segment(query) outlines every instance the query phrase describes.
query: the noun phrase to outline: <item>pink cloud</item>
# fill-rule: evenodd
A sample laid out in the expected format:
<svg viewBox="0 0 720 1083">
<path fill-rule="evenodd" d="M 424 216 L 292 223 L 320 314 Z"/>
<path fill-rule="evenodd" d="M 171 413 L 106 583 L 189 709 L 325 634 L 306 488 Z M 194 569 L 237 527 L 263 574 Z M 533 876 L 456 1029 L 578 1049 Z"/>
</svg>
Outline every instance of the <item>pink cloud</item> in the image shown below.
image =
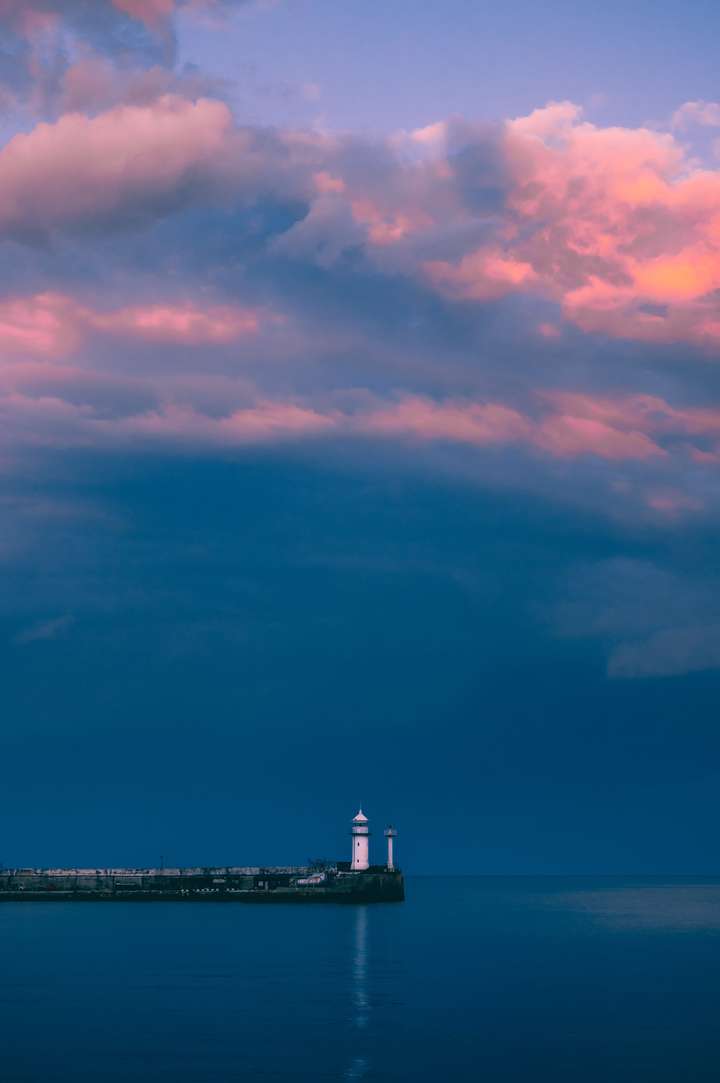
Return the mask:
<svg viewBox="0 0 720 1083">
<path fill-rule="evenodd" d="M 103 219 L 142 217 L 150 207 L 155 214 L 181 201 L 190 186 L 209 180 L 226 143 L 232 124 L 229 111 L 223 103 L 206 99 L 190 102 L 173 95 L 166 95 L 146 106 L 120 106 L 92 119 L 77 113 L 64 115 L 56 124 L 40 124 L 29 133 L 16 135 L 0 152 L 0 231 L 7 234 L 36 232 L 66 225 L 86 226 Z"/>
<path fill-rule="evenodd" d="M 359 426 L 363 431 L 380 435 L 409 437 L 425 441 L 445 441 L 483 446 L 497 444 L 524 444 L 554 457 L 565 458 L 592 455 L 608 460 L 645 460 L 666 454 L 647 434 L 592 417 L 579 415 L 568 410 L 554 410 L 535 419 L 501 403 L 476 403 L 460 400 L 439 403 L 419 397 L 409 397 L 394 406 L 384 407 L 360 420 Z"/>
<path fill-rule="evenodd" d="M 190 407 L 169 403 L 158 410 L 113 421 L 97 420 L 91 426 L 97 435 L 115 440 L 130 437 L 142 437 L 154 440 L 198 444 L 227 446 L 279 442 L 329 434 L 335 430 L 337 423 L 336 417 L 293 402 L 259 400 L 251 406 L 234 411 L 230 414 L 219 418 L 210 417 Z"/>
<path fill-rule="evenodd" d="M 48 5 L 40 3 L 34 3 L 30 0 L 0 0 L 0 19 L 4 19 L 11 24 L 22 34 L 28 37 L 33 37 L 55 29 L 60 21 L 60 14 L 48 9 Z"/>
<path fill-rule="evenodd" d="M 61 294 L 43 293 L 31 297 L 10 299 L 0 302 L 0 357 L 6 358 L 21 354 L 59 356 L 69 353 L 79 342 L 78 321 L 80 309 L 71 299 Z"/>
<path fill-rule="evenodd" d="M 442 291 L 463 300 L 491 300 L 524 288 L 531 287 L 536 275 L 530 263 L 514 259 L 510 254 L 491 249 L 477 251 L 463 258 L 459 263 L 454 265 L 446 261 L 429 261 L 424 264 L 424 270 L 430 280 Z"/>
<path fill-rule="evenodd" d="M 445 120 L 361 150 L 376 157 L 377 169 L 357 168 L 361 155 L 350 138 L 314 131 L 282 131 L 256 139 L 252 131 L 236 128 L 226 104 L 202 96 L 196 102 L 163 90 L 168 76 L 159 69 L 144 73 L 131 85 L 142 103 L 119 105 L 93 118 L 74 112 L 13 138 L 0 152 L 0 234 L 25 237 L 66 227 L 78 229 L 140 221 L 173 211 L 202 193 L 240 192 L 245 176 L 253 192 L 291 193 L 310 200 L 309 214 L 291 229 L 293 253 L 305 244 L 323 259 L 363 241 L 379 266 L 418 276 L 448 298 L 483 304 L 513 293 L 536 294 L 556 304 L 564 319 L 585 332 L 655 342 L 689 342 L 713 351 L 720 345 L 720 169 L 701 169 L 674 135 L 646 128 L 601 127 L 584 121 L 579 106 L 561 101 L 505 123 L 490 139 L 477 126 Z M 111 101 L 131 90 L 107 60 L 83 57 L 65 74 L 64 101 L 81 106 L 98 94 Z M 115 0 L 115 9 L 157 26 L 181 6 L 172 0 Z M 681 107 L 681 115 L 713 124 L 718 103 L 694 102 Z M 493 212 L 478 211 L 472 200 L 487 187 Z M 9 17 L 18 18 L 22 8 L 13 0 L 0 0 Z"/>
<path fill-rule="evenodd" d="M 0 416 L 3 422 L 4 438 L 40 446 L 88 446 L 123 443 L 140 438 L 150 442 L 215 447 L 336 437 L 464 446 L 478 448 L 514 446 L 551 459 L 575 460 L 587 457 L 613 462 L 667 462 L 672 454 L 691 462 L 695 456 L 694 435 L 717 436 L 720 432 L 720 413 L 674 409 L 662 401 L 639 397 L 614 400 L 564 393 L 537 396 L 541 409 L 528 414 L 500 401 L 479 402 L 467 399 L 432 400 L 418 395 L 404 395 L 390 402 L 379 400 L 352 411 L 327 402 L 318 406 L 307 400 L 256 396 L 250 403 L 216 414 L 202 407 L 218 378 L 208 374 L 204 381 L 162 380 L 162 386 L 149 377 L 127 382 L 126 388 L 111 377 L 89 375 L 71 366 L 55 367 L 42 363 L 29 366 L 0 366 Z M 641 497 L 649 509 L 669 516 L 700 509 L 700 504 L 669 486 L 656 485 Z M 96 397 L 137 395 L 147 388 L 146 398 L 162 403 L 151 408 L 128 407 L 107 417 L 91 404 Z M 228 383 L 224 396 L 230 401 L 242 392 L 241 385 Z M 669 436 L 683 436 L 683 441 L 666 447 L 658 441 Z M 715 466 L 720 454 L 708 452 L 703 462 Z"/>
<path fill-rule="evenodd" d="M 232 342 L 259 331 L 262 313 L 239 306 L 207 304 L 203 307 L 191 302 L 137 305 L 102 311 L 95 310 L 67 295 L 56 293 L 44 293 L 29 297 L 11 298 L 0 302 L 0 362 L 20 356 L 66 357 L 76 351 L 90 334 L 103 334 L 159 342 L 192 345 L 218 345 Z"/>
<path fill-rule="evenodd" d="M 392 244 L 411 234 L 422 230 L 432 225 L 432 217 L 421 207 L 394 208 L 390 206 L 384 206 L 377 200 L 364 196 L 356 195 L 351 201 L 351 209 L 354 220 L 367 227 L 368 240 L 373 244 L 381 246 Z"/>
<path fill-rule="evenodd" d="M 213 306 L 203 309 L 191 304 L 177 305 L 161 305 L 132 306 L 105 313 L 87 313 L 87 325 L 99 330 L 149 340 L 191 345 L 219 344 L 232 342 L 243 336 L 257 332 L 260 320 L 256 312 L 232 306 Z"/>
<path fill-rule="evenodd" d="M 322 195 L 343 193 L 346 189 L 345 182 L 340 178 L 334 176 L 326 170 L 320 170 L 313 175 L 313 179 L 317 192 Z"/>
<path fill-rule="evenodd" d="M 151 29 L 155 29 L 168 22 L 179 7 L 186 6 L 193 8 L 213 7 L 217 0 L 93 0 L 93 5 L 108 12 L 113 9 L 137 21 L 141 22 Z M 0 0 L 0 17 L 12 20 L 25 32 L 31 32 L 37 27 L 43 28 L 50 22 L 55 23 L 62 17 L 57 8 L 62 6 L 56 0 Z"/>
<path fill-rule="evenodd" d="M 382 406 L 360 417 L 355 424 L 356 429 L 369 433 L 428 441 L 444 441 L 484 446 L 496 444 L 522 444 L 557 458 L 573 458 L 590 455 L 610 461 L 632 460 L 639 461 L 667 458 L 670 452 L 661 441 L 674 440 L 674 450 L 697 461 L 712 463 L 720 461 L 720 448 L 708 450 L 693 445 L 696 439 L 714 441 L 720 439 L 720 409 L 700 407 L 675 407 L 658 397 L 645 395 L 593 396 L 582 392 L 539 392 L 536 397 L 543 408 L 539 414 L 524 414 L 506 404 L 496 402 L 476 403 L 466 400 L 447 400 L 439 402 L 418 396 L 407 396 L 395 404 Z M 655 498 L 664 500 L 664 491 Z"/>
<path fill-rule="evenodd" d="M 645 395 L 627 395 L 615 397 L 597 396 L 584 393 L 555 391 L 542 393 L 542 399 L 550 403 L 558 413 L 599 421 L 624 431 L 640 431 L 647 434 L 701 436 L 720 435 L 720 409 L 700 407 L 674 407 L 660 397 Z"/>
<path fill-rule="evenodd" d="M 225 0 L 110 0 L 113 7 L 134 19 L 145 24 L 151 30 L 157 30 L 170 21 L 173 15 L 181 8 L 198 13 L 218 11 L 223 8 Z"/>
<path fill-rule="evenodd" d="M 557 414 L 544 419 L 533 433 L 532 443 L 555 456 L 572 458 L 581 455 L 592 455 L 608 460 L 644 460 L 666 454 L 647 434 L 636 431 L 627 432 L 595 419 L 567 414 Z"/>
<path fill-rule="evenodd" d="M 152 28 L 156 27 L 166 20 L 175 12 L 175 0 L 112 0 L 113 6 L 120 11 Z"/>
<path fill-rule="evenodd" d="M 405 436 L 427 441 L 445 441 L 472 444 L 479 446 L 527 440 L 532 429 L 527 419 L 514 409 L 498 403 L 470 403 L 462 400 L 438 403 L 420 396 L 408 396 L 395 405 L 381 407 L 360 418 L 356 427 L 365 433 L 386 436 Z"/>
<path fill-rule="evenodd" d="M 61 113 L 87 113 L 96 115 L 120 104 L 138 106 L 144 106 L 170 94 L 176 94 L 191 100 L 212 97 L 213 81 L 196 72 L 177 72 L 161 65 L 149 67 L 136 67 L 116 64 L 107 56 L 84 53 L 64 70 L 56 92 L 56 102 Z"/>
<path fill-rule="evenodd" d="M 700 168 L 673 134 L 646 128 L 601 127 L 584 121 L 579 106 L 561 101 L 506 123 L 494 143 L 481 129 L 459 122 L 439 122 L 388 141 L 398 157 L 391 180 L 374 192 L 343 173 L 335 195 L 348 201 L 355 220 L 366 228 L 369 245 L 387 250 L 402 243 L 405 251 L 419 253 L 416 264 L 405 256 L 404 269 L 411 268 L 447 297 L 467 302 L 489 302 L 510 294 L 533 294 L 556 303 L 565 320 L 590 333 L 655 342 L 689 342 L 713 351 L 720 345 L 720 169 Z M 478 242 L 476 191 L 488 189 L 497 201 Z M 707 124 L 715 121 L 715 103 L 691 103 L 684 112 Z M 423 252 L 439 248 L 437 238 L 447 238 L 448 255 L 426 257 Z M 463 229 L 475 243 L 462 244 Z M 326 191 L 328 171 L 321 171 Z"/>
<path fill-rule="evenodd" d="M 458 299 L 484 301 L 513 292 L 538 294 L 559 303 L 566 319 L 588 332 L 660 342 L 688 341 L 715 349 L 720 339 L 720 319 L 716 298 L 720 285 L 720 171 L 698 168 L 671 134 L 648 129 L 602 128 L 583 121 L 579 107 L 567 102 L 554 104 L 506 124 L 501 145 L 507 174 L 506 208 L 497 223 L 496 238 L 454 258 L 423 263 L 422 271 L 441 292 Z M 692 112 L 705 123 L 715 122 L 715 103 L 697 103 L 704 108 Z"/>
<path fill-rule="evenodd" d="M 675 111 L 672 118 L 672 122 L 675 127 L 685 127 L 691 125 L 695 125 L 715 127 L 720 125 L 720 103 L 696 100 L 686 102 Z"/>
<path fill-rule="evenodd" d="M 113 11 L 141 23 L 149 30 L 164 34 L 176 13 L 182 8 L 198 14 L 221 11 L 225 7 L 227 0 L 92 0 L 92 7 L 97 8 L 100 15 L 110 16 Z M 0 0 L 0 18 L 10 22 L 23 34 L 30 36 L 56 26 L 63 17 L 73 17 L 74 0 Z"/>
</svg>

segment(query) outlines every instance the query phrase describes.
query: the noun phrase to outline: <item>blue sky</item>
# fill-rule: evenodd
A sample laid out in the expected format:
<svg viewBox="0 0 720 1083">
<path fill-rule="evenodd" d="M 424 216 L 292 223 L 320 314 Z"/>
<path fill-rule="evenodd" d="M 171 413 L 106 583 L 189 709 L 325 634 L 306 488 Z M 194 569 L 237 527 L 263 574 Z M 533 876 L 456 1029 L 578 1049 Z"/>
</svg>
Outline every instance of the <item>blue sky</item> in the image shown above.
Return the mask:
<svg viewBox="0 0 720 1083">
<path fill-rule="evenodd" d="M 331 0 L 298 0 L 288 3 L 242 5 L 218 34 L 217 26 L 199 27 L 195 19 L 185 19 L 179 36 L 181 59 L 237 82 L 236 108 L 259 122 L 278 123 L 321 120 L 331 128 L 384 132 L 416 127 L 454 115 L 487 120 L 524 115 L 548 101 L 569 99 L 582 105 L 599 122 L 639 125 L 647 123 L 662 124 L 678 106 L 678 98 L 713 100 L 717 86 L 712 30 L 717 20 L 715 5 L 696 1 L 687 5 L 649 0 L 628 4 L 612 0 L 593 9 L 567 0 L 544 4 L 511 0 L 502 4 L 461 0 L 423 4 L 402 0 L 390 4 L 336 3 Z"/>
<path fill-rule="evenodd" d="M 0 7 L 4 125 L 0 164 L 0 650 L 5 706 L 0 723 L 2 862 L 13 865 L 292 862 L 347 853 L 349 819 L 362 801 L 380 842 L 385 820 L 399 825 L 399 860 L 413 872 L 715 872 L 720 691 L 720 379 L 720 112 L 712 64 L 718 17 L 710 4 L 559 4 L 245 2 L 7 0 Z"/>
</svg>

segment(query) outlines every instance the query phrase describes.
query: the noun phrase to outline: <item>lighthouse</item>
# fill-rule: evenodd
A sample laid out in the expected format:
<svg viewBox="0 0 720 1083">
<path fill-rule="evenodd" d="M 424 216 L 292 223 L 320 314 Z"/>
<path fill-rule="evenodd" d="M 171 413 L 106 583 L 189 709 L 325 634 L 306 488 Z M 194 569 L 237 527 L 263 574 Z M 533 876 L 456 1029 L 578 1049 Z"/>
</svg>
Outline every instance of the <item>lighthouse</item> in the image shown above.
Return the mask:
<svg viewBox="0 0 720 1083">
<path fill-rule="evenodd" d="M 387 840 L 387 871 L 394 871 L 393 848 L 393 842 L 395 837 L 397 837 L 397 830 L 392 825 L 388 825 L 384 832 L 384 834 Z"/>
<path fill-rule="evenodd" d="M 369 868 L 369 835 L 368 820 L 361 808 L 352 821 L 351 833 L 352 837 L 352 847 L 351 870 L 356 871 L 363 871 Z"/>
</svg>

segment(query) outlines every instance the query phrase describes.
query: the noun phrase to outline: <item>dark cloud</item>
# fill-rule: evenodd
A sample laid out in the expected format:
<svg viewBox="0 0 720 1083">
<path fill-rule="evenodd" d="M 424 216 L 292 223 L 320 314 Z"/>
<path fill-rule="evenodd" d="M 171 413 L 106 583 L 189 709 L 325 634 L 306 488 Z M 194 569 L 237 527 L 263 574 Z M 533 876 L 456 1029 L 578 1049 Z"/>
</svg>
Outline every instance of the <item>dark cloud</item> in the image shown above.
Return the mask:
<svg viewBox="0 0 720 1083">
<path fill-rule="evenodd" d="M 8 102 L 17 105 L 24 117 L 55 119 L 65 111 L 77 110 L 94 114 L 121 102 L 142 104 L 169 92 L 197 96 L 211 92 L 220 96 L 225 88 L 223 82 L 190 68 L 177 70 L 175 19 L 183 12 L 226 14 L 252 0 L 153 0 L 0 0 L 0 85 Z"/>
<path fill-rule="evenodd" d="M 705 571 L 662 566 L 646 560 L 621 558 L 581 568 L 573 573 L 567 585 L 567 598 L 554 609 L 554 626 L 559 635 L 594 639 L 603 644 L 608 656 L 608 675 L 614 678 L 636 678 L 667 677 L 720 668 L 720 579 Z"/>
<path fill-rule="evenodd" d="M 3 0 L 0 10 L 0 78 L 5 87 L 37 114 L 52 115 L 72 88 L 65 87 L 68 74 L 83 54 L 96 53 L 109 58 L 118 74 L 130 68 L 148 68 L 156 65 L 173 66 L 174 39 L 170 23 L 163 23 L 162 34 L 155 33 L 146 25 L 121 10 L 108 0 L 39 0 L 33 3 L 22 0 Z"/>
</svg>

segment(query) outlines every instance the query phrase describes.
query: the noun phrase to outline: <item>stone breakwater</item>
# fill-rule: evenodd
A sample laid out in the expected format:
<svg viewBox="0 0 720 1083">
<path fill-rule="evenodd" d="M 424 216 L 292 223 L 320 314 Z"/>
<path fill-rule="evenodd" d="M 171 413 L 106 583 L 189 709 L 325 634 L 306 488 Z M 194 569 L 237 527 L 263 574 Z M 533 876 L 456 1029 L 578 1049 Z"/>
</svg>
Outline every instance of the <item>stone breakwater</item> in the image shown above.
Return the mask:
<svg viewBox="0 0 720 1083">
<path fill-rule="evenodd" d="M 404 897 L 404 880 L 401 872 L 376 866 L 362 872 L 350 871 L 341 864 L 319 871 L 308 867 L 208 867 L 153 869 L 17 869 L 0 871 L 0 901 L 163 901 L 226 902 L 377 902 L 403 901 Z"/>
</svg>

